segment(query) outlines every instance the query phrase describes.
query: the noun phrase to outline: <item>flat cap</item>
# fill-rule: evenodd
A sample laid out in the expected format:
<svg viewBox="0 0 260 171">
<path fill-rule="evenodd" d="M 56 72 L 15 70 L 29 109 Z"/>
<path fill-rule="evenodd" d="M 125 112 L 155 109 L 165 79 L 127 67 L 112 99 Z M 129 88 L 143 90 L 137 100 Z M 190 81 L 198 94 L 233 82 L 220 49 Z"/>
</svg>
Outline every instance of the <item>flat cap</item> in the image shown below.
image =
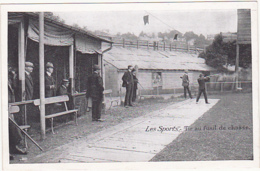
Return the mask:
<svg viewBox="0 0 260 171">
<path fill-rule="evenodd" d="M 25 67 L 34 67 L 33 63 L 31 62 L 27 62 L 29 61 L 25 62 Z"/>
<path fill-rule="evenodd" d="M 47 68 L 54 68 L 53 64 L 51 62 L 47 62 L 46 67 Z"/>
<path fill-rule="evenodd" d="M 101 70 L 100 66 L 96 65 L 94 65 L 93 68 L 95 70 Z"/>
<path fill-rule="evenodd" d="M 67 79 L 63 79 L 63 82 L 69 82 L 69 80 Z"/>
</svg>

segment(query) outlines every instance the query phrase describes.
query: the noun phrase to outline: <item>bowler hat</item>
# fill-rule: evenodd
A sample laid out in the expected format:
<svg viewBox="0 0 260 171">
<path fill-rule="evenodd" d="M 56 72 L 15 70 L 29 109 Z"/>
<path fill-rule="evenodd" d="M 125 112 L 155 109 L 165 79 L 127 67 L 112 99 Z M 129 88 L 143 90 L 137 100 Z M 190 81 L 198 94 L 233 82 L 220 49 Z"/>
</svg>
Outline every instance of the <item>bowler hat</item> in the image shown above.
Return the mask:
<svg viewBox="0 0 260 171">
<path fill-rule="evenodd" d="M 94 65 L 93 68 L 95 70 L 101 70 L 100 66 L 96 65 Z"/>
<path fill-rule="evenodd" d="M 51 62 L 47 62 L 46 67 L 47 68 L 54 68 L 53 64 Z"/>
<path fill-rule="evenodd" d="M 25 61 L 25 67 L 34 67 L 33 63 L 27 61 L 26 63 Z"/>
</svg>

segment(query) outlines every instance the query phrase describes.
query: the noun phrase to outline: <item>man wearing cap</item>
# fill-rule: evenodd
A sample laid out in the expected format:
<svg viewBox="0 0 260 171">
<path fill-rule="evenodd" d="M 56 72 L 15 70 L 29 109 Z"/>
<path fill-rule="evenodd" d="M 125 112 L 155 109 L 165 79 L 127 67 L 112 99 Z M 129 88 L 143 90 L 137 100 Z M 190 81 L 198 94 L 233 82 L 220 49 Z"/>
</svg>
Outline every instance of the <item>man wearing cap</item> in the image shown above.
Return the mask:
<svg viewBox="0 0 260 171">
<path fill-rule="evenodd" d="M 132 102 L 133 90 L 134 85 L 134 81 L 132 73 L 133 67 L 134 66 L 130 65 L 129 64 L 128 69 L 124 74 L 122 78 L 123 82 L 123 87 L 126 87 L 126 92 L 124 105 L 125 107 L 132 106 L 133 106 Z"/>
<path fill-rule="evenodd" d="M 182 80 L 182 85 L 184 88 L 184 96 L 186 100 L 186 89 L 188 91 L 190 99 L 192 99 L 191 93 L 189 89 L 189 81 L 188 72 L 186 69 L 185 72 L 183 76 L 179 78 L 183 79 Z"/>
<path fill-rule="evenodd" d="M 62 84 L 59 88 L 57 92 L 57 95 L 68 95 L 68 91 L 69 81 L 68 79 L 63 79 Z"/>
<path fill-rule="evenodd" d="M 33 67 L 34 67 L 33 63 L 29 62 L 25 62 L 25 100 L 29 100 L 33 99 L 33 80 L 31 76 L 31 74 L 33 71 Z"/>
<path fill-rule="evenodd" d="M 45 81 L 45 97 L 52 97 L 56 95 L 56 90 L 55 81 L 53 77 L 52 76 L 54 66 L 53 65 L 51 62 L 47 62 L 46 66 Z"/>
<path fill-rule="evenodd" d="M 104 90 L 102 77 L 100 76 L 100 72 L 101 68 L 97 65 L 94 65 L 93 70 L 94 68 L 94 71 L 92 75 L 88 77 L 87 86 L 87 90 L 86 94 L 87 98 L 91 97 L 92 101 L 92 121 L 103 121 L 99 118 L 101 118 L 101 112 L 103 96 L 103 92 Z"/>
</svg>

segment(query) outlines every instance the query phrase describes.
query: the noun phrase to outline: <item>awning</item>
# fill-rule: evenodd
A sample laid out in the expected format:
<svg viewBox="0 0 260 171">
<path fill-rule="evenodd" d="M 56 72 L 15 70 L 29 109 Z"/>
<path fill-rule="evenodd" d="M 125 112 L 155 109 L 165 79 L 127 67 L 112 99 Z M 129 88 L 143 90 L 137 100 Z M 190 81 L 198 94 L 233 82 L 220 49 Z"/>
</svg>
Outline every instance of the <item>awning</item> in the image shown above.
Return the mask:
<svg viewBox="0 0 260 171">
<path fill-rule="evenodd" d="M 63 28 L 50 23 L 45 22 L 44 25 L 44 44 L 48 45 L 57 46 L 67 46 L 72 45 L 74 40 L 73 37 L 73 32 L 67 29 L 65 29 Z M 31 18 L 29 19 L 28 36 L 29 38 L 37 42 L 39 42 L 39 24 L 38 20 L 32 19 Z"/>
<path fill-rule="evenodd" d="M 79 51 L 84 54 L 93 54 L 97 53 L 102 54 L 101 45 L 101 41 L 97 39 L 95 39 L 91 37 L 79 34 L 78 33 L 75 37 L 75 46 L 77 51 Z"/>
</svg>

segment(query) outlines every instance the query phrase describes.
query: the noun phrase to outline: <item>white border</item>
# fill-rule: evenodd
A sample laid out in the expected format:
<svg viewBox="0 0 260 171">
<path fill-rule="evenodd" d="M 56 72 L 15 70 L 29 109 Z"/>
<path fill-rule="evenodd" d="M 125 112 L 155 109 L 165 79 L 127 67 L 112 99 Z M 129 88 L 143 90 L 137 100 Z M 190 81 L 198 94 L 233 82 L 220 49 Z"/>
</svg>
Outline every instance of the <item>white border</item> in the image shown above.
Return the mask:
<svg viewBox="0 0 260 171">
<path fill-rule="evenodd" d="M 3 157 L 2 159 L 5 170 L 47 170 L 73 170 L 77 169 L 92 170 L 166 170 L 175 168 L 188 169 L 200 168 L 200 169 L 235 168 L 246 168 L 259 167 L 259 111 L 258 107 L 259 101 L 259 94 L 258 90 L 259 86 L 259 73 L 258 44 L 258 36 L 257 3 L 250 2 L 205 2 L 201 3 L 197 2 L 193 2 L 189 3 L 150 3 L 138 4 L 134 3 L 122 4 L 64 4 L 55 5 L 51 4 L 29 5 L 1 5 L 1 28 L 1 52 L 1 89 L 2 99 L 1 103 L 2 109 L 1 113 L 2 119 L 2 140 Z M 144 10 L 173 10 L 188 9 L 192 10 L 199 9 L 235 9 L 238 8 L 244 9 L 251 8 L 252 18 L 252 52 L 253 60 L 252 58 L 253 70 L 253 107 L 254 145 L 254 161 L 201 161 L 189 162 L 185 161 L 181 162 L 140 162 L 118 163 L 97 163 L 75 164 L 8 164 L 9 155 L 7 146 L 8 142 L 7 101 L 8 94 L 7 89 L 7 33 L 7 11 L 14 11 L 20 12 L 25 11 L 64 11 L 68 12 L 79 11 L 114 11 L 137 10 L 143 11 Z M 47 2 L 54 2 L 52 1 L 44 1 Z M 62 2 L 60 1 L 54 1 L 57 2 Z M 61 1 L 64 2 L 69 2 L 67 1 Z"/>
</svg>

